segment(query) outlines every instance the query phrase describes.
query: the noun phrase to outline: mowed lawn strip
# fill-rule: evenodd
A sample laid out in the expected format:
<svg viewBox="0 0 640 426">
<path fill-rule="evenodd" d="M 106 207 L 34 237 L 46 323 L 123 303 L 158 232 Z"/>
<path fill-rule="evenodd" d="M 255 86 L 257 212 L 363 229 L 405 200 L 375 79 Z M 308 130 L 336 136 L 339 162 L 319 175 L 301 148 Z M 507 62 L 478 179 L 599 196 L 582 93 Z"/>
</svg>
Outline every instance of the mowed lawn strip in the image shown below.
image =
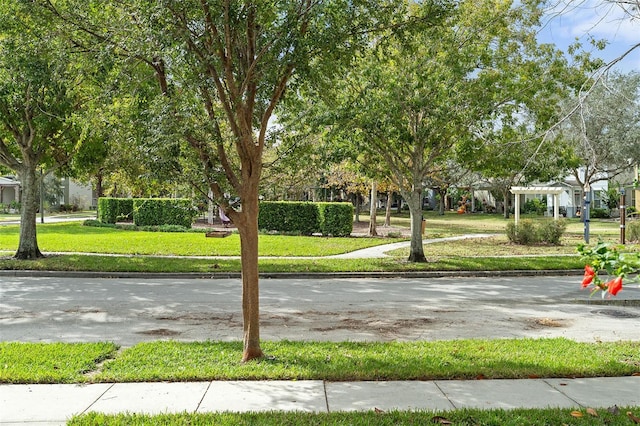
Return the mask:
<svg viewBox="0 0 640 426">
<path fill-rule="evenodd" d="M 147 425 L 166 426 L 182 425 L 186 426 L 201 425 L 233 426 L 244 425 L 278 426 L 285 425 L 307 426 L 328 425 L 377 426 L 447 424 L 463 426 L 484 425 L 517 426 L 562 425 L 573 426 L 629 425 L 633 424 L 627 413 L 639 415 L 640 407 L 619 407 L 615 410 L 575 408 L 523 409 L 497 410 L 463 409 L 452 411 L 428 411 L 424 410 L 406 411 L 384 411 L 372 407 L 367 411 L 320 413 L 270 411 L 266 412 L 233 413 L 229 412 L 222 413 L 174 414 L 147 415 L 143 414 L 125 414 L 111 415 L 99 413 L 91 413 L 72 418 L 66 425 L 71 426 L 143 426 Z"/>
<path fill-rule="evenodd" d="M 287 258 L 260 258 L 259 267 L 261 273 L 318 273 L 347 272 L 409 272 L 432 271 L 502 271 L 581 270 L 584 266 L 578 255 L 570 256 L 495 257 L 431 257 L 427 255 L 428 263 L 418 263 L 408 262 L 401 258 L 336 259 L 332 258 L 303 259 Z M 117 272 L 200 273 L 206 275 L 220 273 L 239 273 L 241 269 L 240 259 L 203 259 L 182 257 L 174 258 L 129 255 L 117 256 L 89 255 L 67 254 L 69 255 L 53 255 L 37 260 L 18 260 L 8 257 L 0 258 L 0 270 L 63 271 Z"/>
<path fill-rule="evenodd" d="M 113 357 L 118 349 L 117 345 L 105 342 L 101 343 L 37 343 L 3 342 L 0 345 L 0 383 L 80 383 L 86 381 L 85 374 L 96 370 L 98 363 Z"/>
<path fill-rule="evenodd" d="M 190 342 L 160 341 L 141 343 L 117 352 L 114 344 L 84 344 L 0 343 L 1 382 L 6 383 L 139 382 L 158 381 L 259 380 L 318 380 L 341 381 L 392 380 L 478 379 L 561 377 L 625 376 L 640 373 L 640 342 L 581 343 L 561 338 L 549 339 L 516 339 L 397 342 L 378 343 L 370 342 L 317 342 L 265 341 L 262 345 L 267 357 L 256 362 L 241 363 L 242 342 Z M 99 368 L 97 362 L 107 359 Z"/>
<path fill-rule="evenodd" d="M 37 226 L 38 244 L 41 250 L 47 252 L 66 252 L 105 253 L 139 255 L 213 256 L 240 256 L 240 239 L 238 234 L 233 234 L 225 238 L 207 238 L 204 232 L 156 232 L 123 230 L 119 229 L 83 226 L 81 222 L 68 222 L 70 223 L 42 224 Z M 401 239 L 365 238 L 334 238 L 309 236 L 259 235 L 259 256 L 324 256 L 344 253 L 364 248 L 403 240 Z M 18 249 L 19 226 L 15 225 L 0 226 L 0 250 L 9 251 Z"/>
</svg>

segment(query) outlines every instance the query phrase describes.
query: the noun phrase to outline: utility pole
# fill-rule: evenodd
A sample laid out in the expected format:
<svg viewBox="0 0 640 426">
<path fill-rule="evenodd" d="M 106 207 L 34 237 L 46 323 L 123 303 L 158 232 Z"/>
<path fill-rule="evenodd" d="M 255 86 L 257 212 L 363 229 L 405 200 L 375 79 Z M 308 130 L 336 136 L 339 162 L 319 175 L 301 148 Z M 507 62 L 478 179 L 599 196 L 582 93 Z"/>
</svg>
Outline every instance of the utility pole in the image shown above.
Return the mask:
<svg viewBox="0 0 640 426">
<path fill-rule="evenodd" d="M 589 234 L 590 214 L 591 192 L 589 183 L 586 183 L 584 189 L 585 193 L 584 202 L 584 210 L 583 214 L 584 220 L 584 237 L 585 243 L 589 244 Z"/>
<path fill-rule="evenodd" d="M 620 188 L 620 242 L 623 246 L 625 243 L 626 217 L 625 194 L 625 188 Z"/>
</svg>

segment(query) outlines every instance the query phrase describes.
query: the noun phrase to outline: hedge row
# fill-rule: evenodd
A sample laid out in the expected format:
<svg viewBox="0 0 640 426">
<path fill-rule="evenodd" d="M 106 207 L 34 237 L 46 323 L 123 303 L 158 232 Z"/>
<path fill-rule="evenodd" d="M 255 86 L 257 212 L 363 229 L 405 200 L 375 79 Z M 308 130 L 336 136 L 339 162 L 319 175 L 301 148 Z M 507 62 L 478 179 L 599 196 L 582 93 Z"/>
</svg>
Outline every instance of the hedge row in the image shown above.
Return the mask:
<svg viewBox="0 0 640 426">
<path fill-rule="evenodd" d="M 113 223 L 124 220 L 133 220 L 134 224 L 138 226 L 149 226 L 176 225 L 190 228 L 198 212 L 192 207 L 190 199 L 137 199 L 109 198 L 105 197 L 98 200 L 98 219 L 104 223 Z"/>
<path fill-rule="evenodd" d="M 115 223 L 119 221 L 126 221 L 124 220 L 133 221 L 133 198 L 122 198 L 100 197 L 98 200 L 98 221 L 105 223 Z"/>
<path fill-rule="evenodd" d="M 351 234 L 353 225 L 353 206 L 349 203 L 322 203 L 300 202 L 261 202 L 258 223 L 259 229 L 267 231 L 273 231 L 306 235 L 317 233 L 327 236 L 347 236 Z"/>
</svg>

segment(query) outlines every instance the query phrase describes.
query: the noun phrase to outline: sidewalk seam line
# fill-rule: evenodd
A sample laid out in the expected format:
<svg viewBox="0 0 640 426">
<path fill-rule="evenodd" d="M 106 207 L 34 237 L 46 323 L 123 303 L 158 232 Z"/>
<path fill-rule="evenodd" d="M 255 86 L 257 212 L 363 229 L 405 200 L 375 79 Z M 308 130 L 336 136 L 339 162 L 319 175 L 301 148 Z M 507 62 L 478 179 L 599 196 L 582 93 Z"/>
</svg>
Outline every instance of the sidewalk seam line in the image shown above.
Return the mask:
<svg viewBox="0 0 640 426">
<path fill-rule="evenodd" d="M 323 380 L 323 384 L 324 396 L 325 400 L 326 412 L 328 413 L 332 412 L 330 410 L 328 397 L 327 388 L 327 381 L 325 380 Z"/>
<path fill-rule="evenodd" d="M 207 387 L 201 397 L 194 412 L 194 414 L 199 412 L 200 407 L 209 390 L 212 385 L 213 381 L 209 381 Z"/>
<path fill-rule="evenodd" d="M 94 400 L 89 406 L 80 413 L 82 415 L 87 413 L 91 408 L 94 405 L 110 390 L 114 387 L 116 383 L 111 383 L 111 385 Z"/>
<path fill-rule="evenodd" d="M 571 397 L 565 393 L 560 389 L 549 383 L 547 379 L 542 379 L 542 381 L 552 389 L 555 390 L 563 396 L 572 401 L 578 406 L 581 407 L 586 408 L 585 406 L 575 399 Z"/>
<path fill-rule="evenodd" d="M 453 408 L 454 410 L 458 410 L 459 409 L 456 405 L 449 397 L 446 392 L 444 392 L 442 388 L 439 385 L 437 381 L 431 381 L 446 399 Z"/>
</svg>

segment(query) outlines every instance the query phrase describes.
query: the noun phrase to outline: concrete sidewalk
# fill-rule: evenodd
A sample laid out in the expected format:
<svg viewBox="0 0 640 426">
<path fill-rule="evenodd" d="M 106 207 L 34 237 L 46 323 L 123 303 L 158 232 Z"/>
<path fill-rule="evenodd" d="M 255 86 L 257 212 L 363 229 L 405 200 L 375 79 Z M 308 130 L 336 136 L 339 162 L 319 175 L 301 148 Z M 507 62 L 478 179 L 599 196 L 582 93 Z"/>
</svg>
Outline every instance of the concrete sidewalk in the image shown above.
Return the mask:
<svg viewBox="0 0 640 426">
<path fill-rule="evenodd" d="M 369 382 L 280 381 L 233 381 L 154 383 L 104 383 L 84 385 L 0 385 L 0 425 L 19 424 L 62 425 L 74 415 L 91 412 L 114 413 L 143 413 L 147 414 L 199 412 L 291 411 L 321 412 L 381 410 L 449 410 L 465 408 L 497 409 L 557 407 L 562 408 L 605 408 L 613 406 L 640 406 L 640 377 L 627 377 L 606 378 L 500 380 Z"/>
</svg>

